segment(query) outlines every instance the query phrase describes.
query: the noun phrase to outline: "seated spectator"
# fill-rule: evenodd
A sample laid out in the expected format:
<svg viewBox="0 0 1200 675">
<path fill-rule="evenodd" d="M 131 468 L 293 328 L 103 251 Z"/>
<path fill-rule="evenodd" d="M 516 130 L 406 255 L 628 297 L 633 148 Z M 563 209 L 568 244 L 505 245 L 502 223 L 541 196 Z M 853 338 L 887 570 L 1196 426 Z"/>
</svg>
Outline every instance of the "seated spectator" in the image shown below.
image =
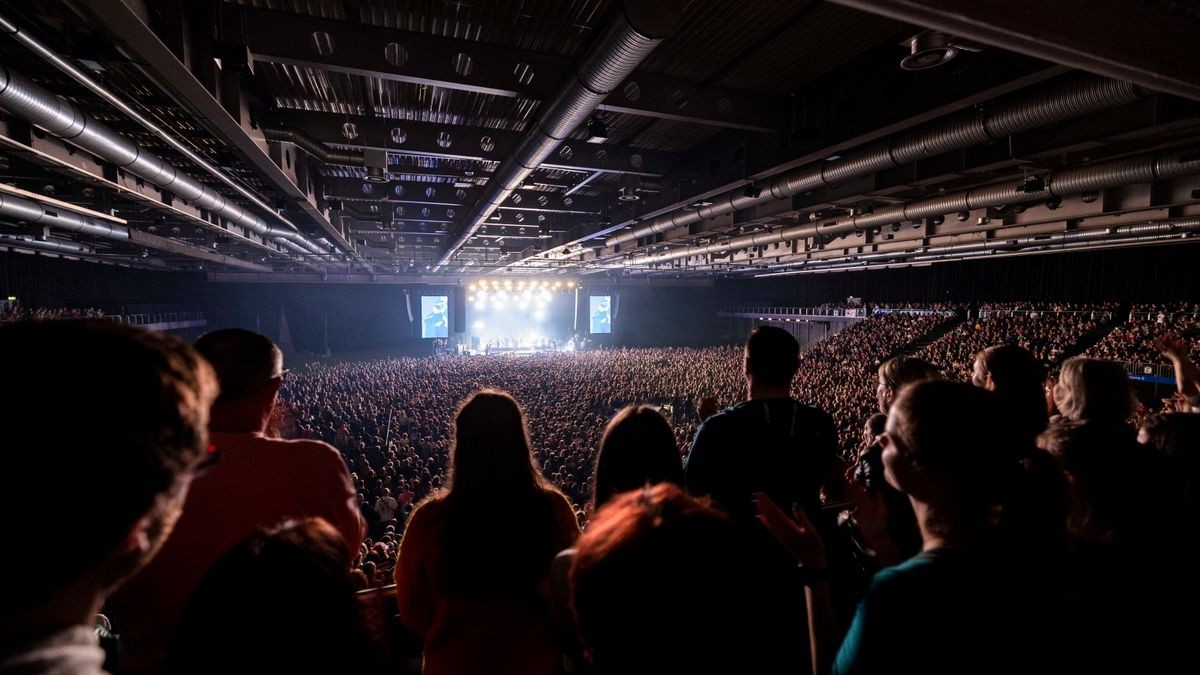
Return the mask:
<svg viewBox="0 0 1200 675">
<path fill-rule="evenodd" d="M 164 661 L 176 621 L 200 579 L 218 559 L 255 531 L 289 518 L 322 517 L 341 532 L 350 557 L 356 554 L 364 532 L 355 492 L 346 467 L 338 452 L 322 442 L 310 440 L 281 441 L 265 434 L 284 375 L 281 352 L 267 337 L 249 331 L 232 329 L 208 333 L 197 341 L 196 348 L 215 368 L 223 391 L 213 406 L 210 429 L 212 446 L 211 463 L 193 484 L 182 517 L 159 557 L 110 602 L 115 623 L 123 639 L 123 664 L 127 673 L 158 669 Z"/>
<path fill-rule="evenodd" d="M 424 502 L 411 514 L 402 540 L 395 570 L 396 592 L 401 621 L 424 639 L 424 674 L 481 672 L 523 674 L 556 673 L 561 653 L 552 637 L 547 612 L 548 575 L 555 553 L 572 545 L 579 532 L 573 508 L 562 494 L 548 484 L 534 464 L 523 412 L 509 394 L 485 389 L 469 397 L 460 407 L 455 420 L 449 488 Z"/>
<path fill-rule="evenodd" d="M 8 554 L 0 587 L 0 673 L 101 674 L 105 658 L 93 624 L 105 598 L 153 557 L 178 520 L 193 472 L 208 445 L 208 410 L 217 392 L 217 380 L 208 364 L 189 346 L 170 336 L 99 320 L 10 322 L 0 327 L 0 352 L 10 357 L 3 368 L 7 386 L 0 387 L 0 407 L 5 417 L 0 496 Z M 64 540 L 63 524 L 75 524 Z M 47 498 L 48 484 L 56 494 Z"/>
<path fill-rule="evenodd" d="M 345 542 L 339 532 L 321 518 L 309 518 L 258 531 L 223 556 L 201 580 L 180 619 L 171 655 L 169 672 L 182 675 L 229 672 L 268 673 L 366 673 L 380 666 L 377 650 L 357 598 Z"/>
<path fill-rule="evenodd" d="M 569 574 L 572 602 L 591 667 L 596 675 L 635 675 L 657 673 L 769 673 L 760 644 L 762 624 L 774 619 L 755 611 L 756 573 L 743 544 L 743 535 L 729 517 L 686 495 L 675 485 L 663 483 L 614 496 L 601 510 L 581 539 Z"/>
<path fill-rule="evenodd" d="M 1054 389 L 1055 404 L 1064 419 L 1074 421 L 1093 421 L 1117 424 L 1127 422 L 1135 411 L 1135 402 L 1128 377 L 1120 365 L 1113 362 L 1081 357 L 1075 357 L 1064 362 Z"/>
</svg>

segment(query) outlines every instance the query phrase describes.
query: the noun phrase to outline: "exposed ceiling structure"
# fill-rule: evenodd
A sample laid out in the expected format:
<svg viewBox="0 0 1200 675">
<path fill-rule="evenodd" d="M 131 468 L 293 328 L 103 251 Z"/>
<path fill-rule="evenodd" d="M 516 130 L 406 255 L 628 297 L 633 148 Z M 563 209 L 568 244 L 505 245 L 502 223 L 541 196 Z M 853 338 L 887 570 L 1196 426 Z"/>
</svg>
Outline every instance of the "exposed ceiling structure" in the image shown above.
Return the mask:
<svg viewBox="0 0 1200 675">
<path fill-rule="evenodd" d="M 1136 16 L 1088 6 L 1036 15 L 990 0 L 226 0 L 25 0 L 0 6 L 0 247 L 158 269 L 204 270 L 241 280 L 436 281 L 476 274 L 642 278 L 774 276 L 1113 246 L 1159 245 L 1191 239 L 1200 225 L 1200 14 L 1184 2 L 1137 2 Z M 1097 39 L 1122 22 L 1157 40 Z"/>
</svg>

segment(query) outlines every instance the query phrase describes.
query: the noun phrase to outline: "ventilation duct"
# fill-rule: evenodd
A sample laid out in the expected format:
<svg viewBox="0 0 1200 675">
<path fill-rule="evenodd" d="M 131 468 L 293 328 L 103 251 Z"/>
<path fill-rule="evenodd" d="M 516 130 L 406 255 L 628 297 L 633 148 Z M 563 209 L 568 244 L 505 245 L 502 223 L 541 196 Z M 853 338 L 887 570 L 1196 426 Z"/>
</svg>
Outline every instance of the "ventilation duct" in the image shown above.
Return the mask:
<svg viewBox="0 0 1200 675">
<path fill-rule="evenodd" d="M 18 235 L 0 234 L 0 245 L 19 247 L 66 254 L 79 254 L 83 255 L 95 253 L 95 250 L 87 246 L 70 242 L 46 239 L 40 240 L 27 235 Z"/>
<path fill-rule="evenodd" d="M 363 152 L 357 151 L 336 150 L 329 147 L 317 139 L 303 131 L 285 128 L 262 128 L 264 136 L 267 140 L 291 142 L 315 158 L 324 163 L 360 167 L 364 167 L 365 161 Z"/>
<path fill-rule="evenodd" d="M 456 252 L 470 239 L 491 214 L 559 145 L 575 128 L 588 119 L 594 110 L 674 28 L 679 19 L 678 3 L 667 0 L 625 0 L 599 38 L 581 59 L 569 81 L 542 103 L 542 112 L 518 144 L 511 157 L 504 161 L 490 177 L 485 192 L 468 214 L 462 230 L 448 245 L 438 263 L 439 267 L 447 265 Z"/>
<path fill-rule="evenodd" d="M 0 65 L 0 105 L 18 117 L 97 156 L 198 207 L 211 212 L 262 237 L 275 241 L 294 251 L 307 255 L 325 255 L 329 252 L 296 231 L 272 226 L 212 189 L 204 186 L 190 176 L 177 170 L 174 166 L 93 118 L 71 103 L 55 95 L 5 66 Z"/>
<path fill-rule="evenodd" d="M 78 233 L 101 238 L 126 241 L 130 239 L 129 230 L 123 226 L 95 219 L 69 211 L 48 206 L 33 201 L 10 195 L 0 194 L 0 216 L 15 220 L 43 226 L 58 230 Z"/>
<path fill-rule="evenodd" d="M 712 204 L 692 210 L 681 210 L 659 216 L 644 222 L 634 229 L 606 239 L 605 246 L 614 246 L 776 200 L 789 198 L 825 186 L 833 186 L 851 179 L 937 155 L 978 145 L 1019 133 L 1130 104 L 1146 94 L 1144 90 L 1132 84 L 1089 76 L 1082 76 L 1045 87 L 1008 103 L 1001 103 L 991 109 L 967 111 L 924 129 L 897 135 L 845 155 L 838 160 L 813 163 L 782 174 L 762 184 L 765 189 L 758 197 L 749 197 L 741 187 L 711 198 Z"/>
<path fill-rule="evenodd" d="M 1200 232 L 1200 218 L 1183 218 L 1092 229 L 993 239 L 988 241 L 925 247 L 915 250 L 857 255 L 851 260 L 808 261 L 767 266 L 772 270 L 795 268 L 794 273 L 835 268 L 843 269 L 862 268 L 874 263 L 938 261 L 963 256 L 978 256 L 1041 249 L 1066 250 L 1119 243 L 1132 243 L 1176 239 L 1182 234 Z"/>
<path fill-rule="evenodd" d="M 693 246 L 623 261 L 624 266 L 653 264 L 697 255 L 718 254 L 747 248 L 791 241 L 820 235 L 830 237 L 855 232 L 861 232 L 874 227 L 982 208 L 1033 202 L 1136 183 L 1142 183 L 1200 173 L 1200 154 L 1174 152 L 1125 158 L 1085 167 L 1060 171 L 1047 177 L 1042 189 L 1030 191 L 1023 181 L 1001 183 L 939 196 L 934 198 L 892 206 L 869 213 L 824 223 L 787 227 L 771 232 L 763 232 L 737 237 L 721 243 Z"/>
</svg>

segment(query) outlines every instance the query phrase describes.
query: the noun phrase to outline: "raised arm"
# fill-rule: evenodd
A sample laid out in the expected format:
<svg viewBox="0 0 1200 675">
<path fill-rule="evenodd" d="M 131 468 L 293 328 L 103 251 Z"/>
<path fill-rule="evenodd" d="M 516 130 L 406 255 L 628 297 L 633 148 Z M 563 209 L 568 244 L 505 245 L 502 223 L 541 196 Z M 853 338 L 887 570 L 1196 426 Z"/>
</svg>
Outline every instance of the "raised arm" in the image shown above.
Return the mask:
<svg viewBox="0 0 1200 675">
<path fill-rule="evenodd" d="M 789 517 L 765 494 L 755 494 L 755 505 L 758 519 L 795 559 L 804 577 L 812 671 L 816 675 L 825 675 L 831 671 L 835 650 L 833 605 L 828 582 L 828 568 L 824 545 L 817 531 L 801 508 L 793 508 L 794 519 Z"/>
</svg>

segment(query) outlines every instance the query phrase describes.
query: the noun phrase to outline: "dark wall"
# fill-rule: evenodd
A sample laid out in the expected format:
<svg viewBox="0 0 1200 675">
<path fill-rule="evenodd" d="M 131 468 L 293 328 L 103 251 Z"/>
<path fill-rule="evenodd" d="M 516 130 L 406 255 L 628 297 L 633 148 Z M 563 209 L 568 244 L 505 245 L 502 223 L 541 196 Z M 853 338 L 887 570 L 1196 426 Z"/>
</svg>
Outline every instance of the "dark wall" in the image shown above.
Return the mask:
<svg viewBox="0 0 1200 675">
<path fill-rule="evenodd" d="M 89 262 L 5 252 L 0 254 L 0 297 L 16 296 L 25 307 L 70 308 L 98 308 L 110 313 L 179 310 L 183 311 L 201 309 L 206 297 L 204 274 L 194 273 L 147 271 Z"/>
<path fill-rule="evenodd" d="M 619 299 L 613 335 L 596 340 L 602 344 L 636 346 L 717 344 L 744 339 L 744 326 L 716 315 L 722 305 L 742 304 L 811 305 L 857 296 L 869 302 L 1006 300 L 1143 301 L 1200 300 L 1200 246 L 1183 244 L 1127 250 L 1113 250 L 939 264 L 921 268 L 845 272 L 766 279 L 726 280 L 704 287 L 649 285 L 613 286 L 589 278 L 580 294 L 580 327 L 586 333 L 588 294 L 607 294 Z M 334 352 L 389 347 L 419 348 L 420 294 L 454 296 L 453 286 L 430 286 L 323 284 L 209 284 L 201 274 L 147 271 L 21 254 L 0 253 L 0 297 L 14 295 L 29 307 L 98 307 L 107 311 L 205 310 L 211 328 L 235 326 L 257 329 L 278 340 L 281 311 L 286 314 L 294 347 L 300 351 L 321 351 L 327 343 Z M 409 290 L 415 322 L 409 322 L 404 290 Z"/>
<path fill-rule="evenodd" d="M 936 264 L 928 267 L 839 272 L 725 282 L 742 301 L 802 305 L 841 301 L 850 296 L 861 297 L 867 302 L 952 300 L 957 301 L 984 300 L 1161 301 L 1200 299 L 1200 246 L 1183 242 L 1164 246 L 1042 255 Z"/>
<path fill-rule="evenodd" d="M 273 339 L 279 339 L 280 314 L 285 314 L 294 347 L 300 351 L 321 351 L 326 344 L 326 329 L 330 350 L 341 351 L 408 346 L 420 338 L 420 295 L 445 295 L 453 297 L 452 287 L 406 286 L 395 284 L 211 284 L 209 288 L 209 323 L 214 326 L 240 326 L 259 330 Z M 410 294 L 413 320 L 409 321 L 405 295 L 406 288 Z"/>
<path fill-rule="evenodd" d="M 589 283 L 580 293 L 580 332 L 586 332 L 588 318 L 586 314 L 589 295 L 611 295 L 617 305 L 617 313 L 613 320 L 613 335 L 594 339 L 601 344 L 628 346 L 662 346 L 666 345 L 697 346 L 724 343 L 741 336 L 732 336 L 732 322 L 716 315 L 725 298 L 735 298 L 719 287 L 655 286 L 623 286 L 607 287 L 599 283 Z"/>
</svg>

